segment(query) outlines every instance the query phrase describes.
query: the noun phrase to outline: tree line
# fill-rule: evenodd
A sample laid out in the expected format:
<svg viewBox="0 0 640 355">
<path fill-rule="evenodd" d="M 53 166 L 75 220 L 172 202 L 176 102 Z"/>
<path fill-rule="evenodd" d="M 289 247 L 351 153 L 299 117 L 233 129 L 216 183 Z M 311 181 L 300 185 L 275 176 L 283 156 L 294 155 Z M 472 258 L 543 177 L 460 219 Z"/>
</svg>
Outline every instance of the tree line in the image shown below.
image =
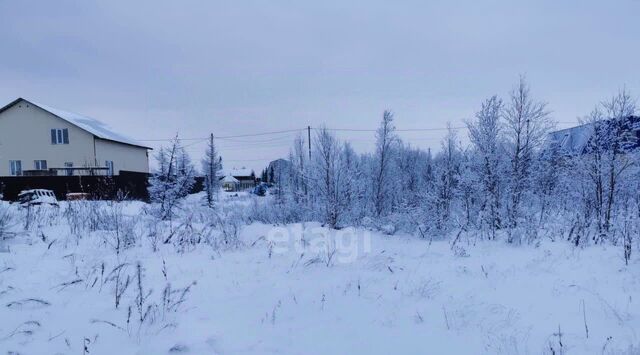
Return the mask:
<svg viewBox="0 0 640 355">
<path fill-rule="evenodd" d="M 581 135 L 569 139 L 584 139 L 570 144 L 581 147 L 579 151 L 565 150 L 548 139 L 556 124 L 545 101 L 535 99 L 527 82 L 522 76 L 506 98 L 492 96 L 483 101 L 473 116 L 465 121 L 466 131 L 459 131 L 450 127 L 437 152 L 412 146 L 398 137 L 393 113 L 385 110 L 375 135 L 375 151 L 357 154 L 348 141 L 342 141 L 329 129 L 319 128 L 313 138 L 310 157 L 302 134 L 295 139 L 286 164 L 279 164 L 277 171 L 269 172 L 269 180 L 275 182 L 269 199 L 251 212 L 253 219 L 271 223 L 287 223 L 305 221 L 319 221 L 332 228 L 359 226 L 379 229 L 391 234 L 399 230 L 430 238 L 463 233 L 490 240 L 502 238 L 511 243 L 534 242 L 542 236 L 567 239 L 576 244 L 609 242 L 622 244 L 630 253 L 634 235 L 640 230 L 640 160 L 636 151 L 639 129 L 631 130 L 636 109 L 635 101 L 627 90 L 622 90 L 610 98 L 595 105 L 592 111 L 581 119 Z M 170 218 L 175 205 L 186 195 L 196 173 L 193 165 L 176 137 L 170 148 L 162 148 L 156 156 L 159 168 L 151 180 L 150 195 L 163 219 Z M 202 162 L 208 206 L 213 207 L 220 186 L 217 177 L 221 162 L 212 139 Z M 461 144 L 464 133 L 468 136 L 468 144 Z"/>
<path fill-rule="evenodd" d="M 635 101 L 625 89 L 599 104 L 581 122 L 585 126 L 584 148 L 577 152 L 563 150 L 549 140 L 549 134 L 556 127 L 546 102 L 535 99 L 526 80 L 522 77 L 505 99 L 494 95 L 483 101 L 474 116 L 465 121 L 469 144 L 463 145 L 458 131 L 450 127 L 437 153 L 411 146 L 398 137 L 393 114 L 389 110 L 384 112 L 376 133 L 375 152 L 357 154 L 348 142 L 340 141 L 329 129 L 319 129 L 313 138 L 311 159 L 307 155 L 304 138 L 300 136 L 295 141 L 289 155 L 290 164 L 278 173 L 277 188 L 273 203 L 277 205 L 269 219 L 279 222 L 318 220 L 333 228 L 367 225 L 393 231 L 400 229 L 421 235 L 445 235 L 453 231 L 472 232 L 486 239 L 495 239 L 501 235 L 509 242 L 535 241 L 544 230 L 566 231 L 565 236 L 577 244 L 607 240 L 616 242 L 633 226 L 637 232 L 640 210 L 638 154 L 632 149 L 637 143 L 629 121 L 636 112 Z"/>
</svg>

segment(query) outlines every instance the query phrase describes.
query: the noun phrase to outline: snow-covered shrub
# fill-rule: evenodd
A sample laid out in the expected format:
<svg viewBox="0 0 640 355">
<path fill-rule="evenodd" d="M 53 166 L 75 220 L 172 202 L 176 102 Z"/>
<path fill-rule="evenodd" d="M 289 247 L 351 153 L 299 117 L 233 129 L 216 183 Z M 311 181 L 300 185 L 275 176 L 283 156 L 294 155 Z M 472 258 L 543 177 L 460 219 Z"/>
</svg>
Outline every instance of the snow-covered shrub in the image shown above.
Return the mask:
<svg viewBox="0 0 640 355">
<path fill-rule="evenodd" d="M 110 271 L 105 275 L 103 283 L 105 284 L 110 283 L 113 288 L 114 302 L 114 306 L 117 310 L 121 303 L 124 294 L 130 285 L 132 280 L 131 276 L 129 275 L 127 271 L 129 264 L 127 263 L 122 263 L 117 265 Z M 102 271 L 103 275 L 106 272 L 104 262 L 102 265 Z"/>
<path fill-rule="evenodd" d="M 158 251 L 160 243 L 163 243 L 166 233 L 167 235 L 166 229 L 164 224 L 160 223 L 154 218 L 147 218 L 143 223 L 143 228 L 146 233 L 146 238 L 150 245 L 153 252 Z"/>
<path fill-rule="evenodd" d="M 86 228 L 87 220 L 87 211 L 84 207 L 85 205 L 84 201 L 70 201 L 66 206 L 64 210 L 63 215 L 69 227 L 72 234 L 78 236 L 88 228 Z"/>
<path fill-rule="evenodd" d="M 136 263 L 135 276 L 135 297 L 134 301 L 135 309 L 137 312 L 137 320 L 139 323 L 139 329 L 146 323 L 154 323 L 156 313 L 158 310 L 158 306 L 154 303 L 150 302 L 149 298 L 152 293 L 153 289 L 146 289 L 144 282 L 143 268 L 140 262 Z"/>
<path fill-rule="evenodd" d="M 60 216 L 61 216 L 60 208 L 54 206 L 44 205 L 31 205 L 22 209 L 21 213 L 23 216 L 25 230 L 38 230 L 44 227 L 58 225 Z"/>
<path fill-rule="evenodd" d="M 81 235 L 96 231 L 113 230 L 118 227 L 114 222 L 114 219 L 121 219 L 122 209 L 121 204 L 111 201 L 98 201 L 84 200 L 82 201 L 71 201 L 67 202 L 63 215 L 66 219 L 72 234 Z"/>
<path fill-rule="evenodd" d="M 165 242 L 171 241 L 178 252 L 184 253 L 184 252 L 192 250 L 202 241 L 202 233 L 193 223 L 191 215 L 183 217 L 179 225 L 174 227 L 171 233 L 170 239 L 166 239 Z"/>
<path fill-rule="evenodd" d="M 388 223 L 390 224 L 385 224 L 380 227 L 381 231 L 388 235 L 393 235 L 396 231 L 396 227 L 392 224 Z"/>
<path fill-rule="evenodd" d="M 221 213 L 216 216 L 216 221 L 215 225 L 220 232 L 220 236 L 216 243 L 224 248 L 234 248 L 241 245 L 239 234 L 244 224 L 242 217 L 234 213 Z"/>
<path fill-rule="evenodd" d="M 265 198 L 253 198 L 247 208 L 240 207 L 236 206 L 225 210 L 225 213 L 235 213 L 242 216 L 247 223 L 254 222 L 259 222 L 269 224 L 280 224 L 293 223 L 305 219 L 303 207 L 296 204 L 284 197 L 278 203 L 272 198 L 275 196 L 269 196 Z"/>
<path fill-rule="evenodd" d="M 15 211 L 12 210 L 10 205 L 2 202 L 0 202 L 0 239 L 15 226 L 17 222 L 16 215 Z"/>
<path fill-rule="evenodd" d="M 162 293 L 162 319 L 166 321 L 169 317 L 169 314 L 177 312 L 180 308 L 186 301 L 192 287 L 198 284 L 195 281 L 185 287 L 179 288 L 173 288 L 171 283 L 167 283 Z"/>
</svg>

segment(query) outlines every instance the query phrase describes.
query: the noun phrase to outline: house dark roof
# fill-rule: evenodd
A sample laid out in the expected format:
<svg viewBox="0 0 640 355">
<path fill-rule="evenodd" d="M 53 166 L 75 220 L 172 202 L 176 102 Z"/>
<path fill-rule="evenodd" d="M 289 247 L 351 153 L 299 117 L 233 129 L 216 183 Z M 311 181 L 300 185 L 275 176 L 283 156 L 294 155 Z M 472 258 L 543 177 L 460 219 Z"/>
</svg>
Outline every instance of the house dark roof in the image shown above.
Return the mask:
<svg viewBox="0 0 640 355">
<path fill-rule="evenodd" d="M 152 149 L 128 137 L 115 132 L 102 122 L 92 118 L 78 114 L 62 110 L 21 98 L 18 98 L 0 109 L 0 113 L 1 113 L 20 102 L 26 102 L 52 114 L 90 133 L 96 137 L 105 140 L 116 142 L 148 149 Z"/>
<path fill-rule="evenodd" d="M 548 145 L 547 149 L 554 149 L 564 154 L 572 155 L 583 154 L 586 150 L 590 140 L 594 132 L 594 124 L 588 123 L 574 127 L 551 132 L 548 137 Z M 640 148 L 640 117 L 636 116 L 630 116 L 622 121 L 622 141 L 623 149 L 628 151 Z M 610 121 L 604 120 L 605 127 L 610 127 Z"/>
</svg>

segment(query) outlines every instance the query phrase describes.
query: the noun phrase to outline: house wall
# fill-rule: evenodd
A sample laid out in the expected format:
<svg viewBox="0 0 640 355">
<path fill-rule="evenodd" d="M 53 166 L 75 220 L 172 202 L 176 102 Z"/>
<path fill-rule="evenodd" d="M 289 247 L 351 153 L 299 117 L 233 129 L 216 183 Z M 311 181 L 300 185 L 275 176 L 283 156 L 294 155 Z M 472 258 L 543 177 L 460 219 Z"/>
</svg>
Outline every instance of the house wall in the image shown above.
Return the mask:
<svg viewBox="0 0 640 355">
<path fill-rule="evenodd" d="M 97 138 L 96 141 L 96 157 L 100 166 L 105 166 L 107 160 L 114 161 L 114 174 L 118 175 L 121 170 L 147 173 L 149 172 L 148 157 L 148 150 L 143 148 Z"/>
<path fill-rule="evenodd" d="M 9 108 L 0 114 L 0 176 L 10 176 L 10 160 L 22 160 L 22 170 L 34 170 L 34 160 L 47 160 L 47 168 L 63 168 L 65 162 L 73 162 L 75 167 L 94 165 L 93 146 L 93 135 L 60 118 L 26 102 L 22 101 Z M 63 129 L 68 128 L 69 136 L 69 144 L 51 144 L 51 129 Z"/>
<path fill-rule="evenodd" d="M 145 148 L 94 138 L 94 135 L 44 110 L 25 101 L 21 101 L 0 114 L 0 176 L 10 176 L 10 160 L 22 160 L 22 170 L 34 170 L 34 160 L 47 160 L 47 168 L 65 168 L 65 162 L 72 162 L 75 168 L 96 166 L 105 167 L 105 160 L 114 161 L 114 174 L 118 174 L 122 170 L 147 173 L 149 170 L 147 152 Z M 51 144 L 51 129 L 64 129 L 68 129 L 69 135 L 69 144 Z"/>
<path fill-rule="evenodd" d="M 255 185 L 255 180 L 251 178 L 237 178 L 239 182 L 238 184 L 238 188 L 241 190 L 245 190 L 254 188 L 256 184 Z"/>
</svg>

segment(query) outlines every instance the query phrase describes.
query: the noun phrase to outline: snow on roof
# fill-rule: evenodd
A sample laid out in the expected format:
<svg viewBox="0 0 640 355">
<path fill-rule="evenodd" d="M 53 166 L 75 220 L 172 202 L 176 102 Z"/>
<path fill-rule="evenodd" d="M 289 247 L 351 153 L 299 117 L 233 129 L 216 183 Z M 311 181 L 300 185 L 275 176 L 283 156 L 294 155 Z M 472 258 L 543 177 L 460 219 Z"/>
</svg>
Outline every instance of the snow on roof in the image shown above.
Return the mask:
<svg viewBox="0 0 640 355">
<path fill-rule="evenodd" d="M 588 124 L 584 124 L 579 126 L 556 131 L 549 134 L 550 142 L 552 145 L 567 153 L 578 154 L 582 153 L 591 136 L 593 133 L 592 125 Z"/>
<path fill-rule="evenodd" d="M 21 99 L 49 112 L 58 117 L 88 132 L 101 139 L 118 142 L 150 149 L 150 147 L 145 146 L 133 139 L 115 132 L 104 123 L 93 118 L 70 112 L 62 110 L 24 99 Z"/>
<path fill-rule="evenodd" d="M 240 181 L 230 175 L 226 175 L 222 180 L 222 182 L 227 183 L 237 183 Z"/>
<path fill-rule="evenodd" d="M 38 192 L 52 192 L 52 190 L 44 189 L 30 189 L 28 190 L 24 190 L 20 191 L 19 196 L 26 194 Z"/>
<path fill-rule="evenodd" d="M 221 175 L 241 176 L 251 176 L 252 172 L 252 170 L 244 167 L 239 169 L 238 168 L 234 168 L 229 170 L 224 170 Z"/>
</svg>

